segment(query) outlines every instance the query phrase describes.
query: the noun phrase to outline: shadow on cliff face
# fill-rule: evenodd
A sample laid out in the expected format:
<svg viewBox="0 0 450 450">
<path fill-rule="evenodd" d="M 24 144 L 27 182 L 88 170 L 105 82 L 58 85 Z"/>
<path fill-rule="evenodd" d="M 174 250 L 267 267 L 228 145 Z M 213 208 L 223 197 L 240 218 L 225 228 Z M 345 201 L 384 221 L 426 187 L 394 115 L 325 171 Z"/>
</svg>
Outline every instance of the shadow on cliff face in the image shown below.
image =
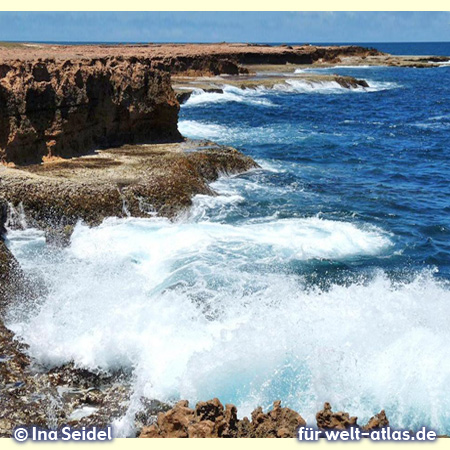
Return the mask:
<svg viewBox="0 0 450 450">
<path fill-rule="evenodd" d="M 171 86 L 170 74 L 153 68 L 150 60 L 132 61 L 110 58 L 104 58 L 77 62 L 46 60 L 45 63 L 24 61 L 11 63 L 2 73 L 0 80 L 0 157 L 3 162 L 24 165 L 38 163 L 48 157 L 60 157 L 67 158 L 88 154 L 97 149 L 131 144 L 179 142 L 183 139 L 177 129 L 179 105 Z"/>
</svg>

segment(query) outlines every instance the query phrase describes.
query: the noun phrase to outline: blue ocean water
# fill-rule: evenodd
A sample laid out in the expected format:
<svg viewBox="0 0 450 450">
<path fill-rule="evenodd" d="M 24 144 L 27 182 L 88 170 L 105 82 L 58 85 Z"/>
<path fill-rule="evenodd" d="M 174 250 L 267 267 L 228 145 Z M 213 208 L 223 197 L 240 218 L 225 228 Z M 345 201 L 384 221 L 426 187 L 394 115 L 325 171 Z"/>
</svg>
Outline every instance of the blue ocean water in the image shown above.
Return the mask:
<svg viewBox="0 0 450 450">
<path fill-rule="evenodd" d="M 373 68 L 333 68 L 319 72 L 347 75 L 365 79 L 378 88 L 373 92 L 313 89 L 307 92 L 291 92 L 261 91 L 260 95 L 225 101 L 205 95 L 193 104 L 188 103 L 181 111 L 181 130 L 190 137 L 207 138 L 238 148 L 262 163 L 274 164 L 278 170 L 272 173 L 252 173 L 245 176 L 269 187 L 263 194 L 248 197 L 228 220 L 239 221 L 274 215 L 280 217 L 309 217 L 315 215 L 332 220 L 349 220 L 355 223 L 375 225 L 392 234 L 393 247 L 389 251 L 389 258 L 384 254 L 369 258 L 362 257 L 337 265 L 332 261 L 327 262 L 328 270 L 358 272 L 377 266 L 392 274 L 431 268 L 436 269 L 436 275 L 450 279 L 450 153 L 448 141 L 450 129 L 450 67 L 441 67 L 427 70 L 377 67 Z M 269 186 L 277 186 L 274 193 Z"/>
<path fill-rule="evenodd" d="M 134 393 L 128 414 L 114 424 L 119 435 L 133 435 L 133 418 L 143 396 L 164 401 L 218 399 L 238 406 L 241 417 L 259 405 L 266 409 L 277 399 L 300 412 L 310 425 L 325 401 L 358 417 L 361 424 L 384 408 L 392 425 L 399 428 L 431 427 L 442 433 L 450 433 L 450 211 L 450 151 L 448 140 L 450 125 L 450 65 L 437 68 L 345 67 L 320 70 L 367 79 L 369 89 L 346 90 L 333 83 L 313 84 L 293 80 L 284 88 L 249 90 L 226 88 L 224 94 L 197 92 L 181 107 L 179 129 L 186 137 L 206 139 L 233 146 L 256 159 L 262 167 L 237 176 L 224 176 L 212 185 L 218 196 L 195 196 L 192 208 L 173 222 L 161 218 L 135 219 L 110 218 L 94 229 L 78 223 L 68 248 L 58 249 L 46 245 L 42 232 L 31 229 L 9 231 L 9 244 L 25 271 L 46 286 L 48 294 L 32 307 L 12 311 L 8 325 L 30 346 L 30 353 L 43 364 L 58 365 L 69 361 L 92 370 L 133 370 Z M 413 44 L 395 45 L 399 53 L 421 52 Z"/>
</svg>

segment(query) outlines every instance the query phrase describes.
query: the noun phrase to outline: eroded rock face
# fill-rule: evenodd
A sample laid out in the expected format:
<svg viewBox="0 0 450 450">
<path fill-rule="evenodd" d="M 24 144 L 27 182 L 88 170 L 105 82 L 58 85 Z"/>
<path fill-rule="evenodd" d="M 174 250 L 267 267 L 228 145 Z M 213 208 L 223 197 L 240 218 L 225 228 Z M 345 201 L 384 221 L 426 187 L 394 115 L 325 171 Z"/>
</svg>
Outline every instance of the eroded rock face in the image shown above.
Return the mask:
<svg viewBox="0 0 450 450">
<path fill-rule="evenodd" d="M 241 427 L 241 436 L 245 437 L 264 438 L 262 437 L 283 438 L 292 438 L 296 436 L 297 431 L 300 426 L 304 426 L 307 424 L 302 417 L 296 412 L 288 408 L 281 408 L 281 401 L 274 402 L 272 411 L 264 414 L 261 407 L 257 408 L 251 415 L 252 421 L 244 426 Z M 246 422 L 244 417 L 243 422 Z"/>
<path fill-rule="evenodd" d="M 0 158 L 3 162 L 19 164 L 35 163 L 54 156 L 69 157 L 86 154 L 94 149 L 136 143 L 175 141 L 181 138 L 177 128 L 177 122 L 179 106 L 171 86 L 169 73 L 154 69 L 149 58 L 106 58 L 58 61 L 54 60 L 28 60 L 3 63 L 0 67 Z"/>
<path fill-rule="evenodd" d="M 296 432 L 299 427 L 307 424 L 300 415 L 294 411 L 287 408 L 282 408 L 280 400 L 274 403 L 272 411 L 265 413 L 258 407 L 252 414 L 251 421 L 245 418 L 241 421 L 237 418 L 236 406 L 228 404 L 224 408 L 219 399 L 215 398 L 206 402 L 199 402 L 194 410 L 190 408 L 187 401 L 180 401 L 170 410 L 166 413 L 162 412 L 158 414 L 157 423 L 143 429 L 140 435 L 141 438 L 234 438 L 238 437 L 253 438 L 269 437 L 274 438 L 291 438 L 296 436 Z"/>
<path fill-rule="evenodd" d="M 317 426 L 320 429 L 334 429 L 343 430 L 347 428 L 352 427 L 357 425 L 357 417 L 350 417 L 349 413 L 343 412 L 339 412 L 333 413 L 331 405 L 328 402 L 324 404 L 324 408 L 316 414 Z"/>
<path fill-rule="evenodd" d="M 324 403 L 324 408 L 316 414 L 317 427 L 320 429 L 332 429 L 343 430 L 352 427 L 357 427 L 357 417 L 351 416 L 346 412 L 333 412 L 330 403 Z M 362 430 L 367 431 L 383 428 L 389 426 L 389 421 L 387 418 L 384 409 L 381 412 L 370 418 L 367 424 L 361 427 Z"/>
<path fill-rule="evenodd" d="M 382 410 L 382 411 L 371 418 L 369 420 L 367 424 L 361 428 L 366 431 L 371 431 L 377 429 L 383 428 L 389 426 L 389 422 L 388 418 L 387 418 L 384 410 Z"/>
</svg>

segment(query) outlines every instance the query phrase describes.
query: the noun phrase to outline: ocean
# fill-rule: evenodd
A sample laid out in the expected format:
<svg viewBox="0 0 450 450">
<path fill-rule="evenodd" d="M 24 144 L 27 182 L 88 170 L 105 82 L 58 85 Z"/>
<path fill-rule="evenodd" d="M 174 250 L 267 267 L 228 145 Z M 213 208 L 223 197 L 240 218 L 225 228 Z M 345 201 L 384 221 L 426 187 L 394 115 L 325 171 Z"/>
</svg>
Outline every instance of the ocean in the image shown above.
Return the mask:
<svg viewBox="0 0 450 450">
<path fill-rule="evenodd" d="M 8 325 L 30 346 L 31 355 L 50 367 L 71 361 L 90 370 L 124 370 L 133 373 L 134 395 L 129 414 L 114 424 L 119 433 L 127 436 L 141 396 L 167 401 L 186 399 L 194 402 L 215 397 L 237 406 L 241 417 L 258 405 L 268 409 L 275 399 L 300 412 L 309 424 L 325 401 L 358 417 L 361 424 L 384 408 L 390 421 L 397 428 L 429 427 L 450 435 L 450 223 L 450 65 L 435 68 L 349 67 L 310 70 L 348 75 L 367 80 L 370 88 L 346 90 L 333 82 L 313 85 L 293 80 L 287 88 L 248 90 L 228 87 L 223 94 L 196 92 L 180 110 L 179 129 L 184 136 L 233 146 L 254 158 L 261 167 L 238 176 L 224 176 L 212 185 L 218 196 L 195 196 L 192 208 L 173 222 L 159 218 L 111 218 L 93 229 L 79 222 L 67 248 L 47 246 L 42 232 L 29 228 L 10 231 L 8 244 L 26 272 L 44 284 L 47 294 L 35 305 L 11 313 Z M 450 43 L 406 44 L 373 45 L 396 54 L 450 54 Z"/>
</svg>

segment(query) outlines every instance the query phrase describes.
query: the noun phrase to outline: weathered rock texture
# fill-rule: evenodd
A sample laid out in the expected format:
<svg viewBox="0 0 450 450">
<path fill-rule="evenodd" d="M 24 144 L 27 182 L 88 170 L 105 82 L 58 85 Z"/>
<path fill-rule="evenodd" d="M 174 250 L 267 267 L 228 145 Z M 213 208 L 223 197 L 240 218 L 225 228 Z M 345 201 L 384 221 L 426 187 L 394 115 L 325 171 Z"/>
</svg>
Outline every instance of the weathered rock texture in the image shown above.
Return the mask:
<svg viewBox="0 0 450 450">
<path fill-rule="evenodd" d="M 23 274 L 16 260 L 7 247 L 4 241 L 6 230 L 5 226 L 7 219 L 7 204 L 0 199 L 0 327 L 1 325 L 2 315 L 5 308 L 8 303 L 14 300 L 14 297 L 24 290 L 23 281 Z"/>
<path fill-rule="evenodd" d="M 54 230 L 72 226 L 81 219 L 92 225 L 99 224 L 106 217 L 123 217 L 129 215 L 136 217 L 148 217 L 156 214 L 171 217 L 191 205 L 191 198 L 197 194 L 215 194 L 208 184 L 223 174 L 235 174 L 258 166 L 253 160 L 232 148 L 217 145 L 207 141 L 187 141 L 175 144 L 125 146 L 120 148 L 100 151 L 94 155 L 20 168 L 0 167 L 0 196 L 16 206 L 21 205 L 30 224 L 45 229 Z"/>
<path fill-rule="evenodd" d="M 179 106 L 171 87 L 169 73 L 153 69 L 151 60 L 134 58 L 127 59 L 117 58 L 57 61 L 53 59 L 18 61 L 0 64 L 0 159 L 6 163 L 24 164 L 40 162 L 47 157 L 69 157 L 86 154 L 95 149 L 126 144 L 180 140 L 177 124 Z"/>
<path fill-rule="evenodd" d="M 224 407 L 216 397 L 215 399 L 205 402 L 199 402 L 194 410 L 190 408 L 187 401 L 180 401 L 170 411 L 159 413 L 157 423 L 143 429 L 139 437 L 144 438 L 233 438 L 241 437 L 252 438 L 264 437 L 279 438 L 295 437 L 298 428 L 307 424 L 299 414 L 292 410 L 281 407 L 281 402 L 275 402 L 272 411 L 265 414 L 261 408 L 257 408 L 252 414 L 251 422 L 246 418 L 238 421 L 236 406 L 228 404 Z"/>
<path fill-rule="evenodd" d="M 342 412 L 333 413 L 331 405 L 325 402 L 323 410 L 319 411 L 316 416 L 317 425 L 319 429 L 337 429 L 342 430 L 347 428 L 352 427 L 357 425 L 357 417 L 350 417 L 348 413 Z"/>
<path fill-rule="evenodd" d="M 388 427 L 389 425 L 389 421 L 387 418 L 384 410 L 381 411 L 381 412 L 372 417 L 366 425 L 361 428 L 364 430 L 369 431 L 381 428 Z"/>
<path fill-rule="evenodd" d="M 164 70 L 168 70 L 174 74 L 181 74 L 193 76 L 227 74 L 235 75 L 248 72 L 248 68 L 243 65 L 266 64 L 313 64 L 317 62 L 334 62 L 341 57 L 351 57 L 366 58 L 370 56 L 381 56 L 385 54 L 375 49 L 356 46 L 324 46 L 302 45 L 289 46 L 283 45 L 277 46 L 235 43 L 223 43 L 219 44 L 150 44 L 128 45 L 71 45 L 19 44 L 13 47 L 0 45 L 0 59 L 7 60 L 38 58 L 51 58 L 61 60 L 72 60 L 121 57 L 126 58 L 144 58 L 151 59 L 155 67 Z"/>
<path fill-rule="evenodd" d="M 357 427 L 357 417 L 353 416 L 352 417 L 346 412 L 333 412 L 330 403 L 326 402 L 323 409 L 316 414 L 317 427 L 320 429 L 333 429 L 342 430 L 353 427 Z M 384 409 L 381 412 L 370 418 L 367 424 L 361 427 L 362 430 L 369 431 L 389 426 L 389 421 L 387 418 Z"/>
<path fill-rule="evenodd" d="M 221 402 L 216 398 L 209 401 L 197 403 L 196 409 L 190 409 L 187 401 L 180 401 L 170 410 L 158 414 L 156 423 L 142 429 L 139 437 L 144 438 L 218 438 L 222 437 L 235 438 L 293 438 L 297 436 L 297 432 L 300 427 L 306 426 L 304 419 L 296 412 L 288 408 L 281 408 L 281 401 L 274 402 L 272 410 L 265 414 L 260 406 L 251 413 L 251 420 L 245 417 L 241 421 L 237 417 L 237 411 L 234 405 L 227 404 L 224 408 Z M 357 426 L 357 419 L 344 412 L 333 413 L 329 403 L 325 403 L 323 410 L 316 414 L 318 429 L 344 429 Z M 390 425 L 383 410 L 380 413 L 370 419 L 367 425 L 361 428 L 365 430 L 372 430 Z"/>
</svg>

